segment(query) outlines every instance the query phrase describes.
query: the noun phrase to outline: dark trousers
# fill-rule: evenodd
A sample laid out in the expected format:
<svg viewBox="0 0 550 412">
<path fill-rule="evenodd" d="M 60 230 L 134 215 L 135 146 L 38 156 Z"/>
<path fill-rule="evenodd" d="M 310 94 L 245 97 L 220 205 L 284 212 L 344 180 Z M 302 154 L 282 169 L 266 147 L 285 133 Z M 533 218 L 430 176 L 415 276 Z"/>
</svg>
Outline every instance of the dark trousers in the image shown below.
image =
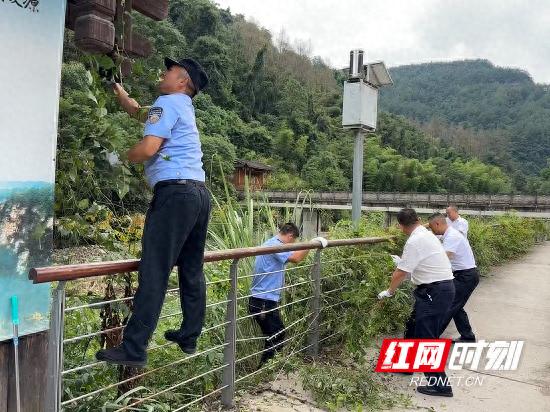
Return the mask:
<svg viewBox="0 0 550 412">
<path fill-rule="evenodd" d="M 284 325 L 280 315 L 279 309 L 273 310 L 267 313 L 259 313 L 261 312 L 270 310 L 278 307 L 278 302 L 253 297 L 249 297 L 249 314 L 255 314 L 254 318 L 260 327 L 263 334 L 266 338 L 264 348 L 265 350 L 262 355 L 260 365 L 273 358 L 276 352 L 281 350 L 283 345 L 281 343 L 285 339 Z"/>
<path fill-rule="evenodd" d="M 419 286 L 414 290 L 415 303 L 414 308 L 414 338 L 418 338 L 439 339 L 442 324 L 450 308 L 454 298 L 455 290 L 454 284 L 452 280 L 448 280 Z M 441 385 L 440 382 L 446 379 L 446 374 L 442 372 L 440 373 L 425 373 L 426 378 L 437 378 L 437 382 L 433 385 L 441 389 L 448 390 L 447 385 Z"/>
<path fill-rule="evenodd" d="M 454 272 L 455 297 L 454 298 L 450 309 L 442 325 L 441 333 L 443 333 L 450 322 L 452 318 L 460 335 L 463 339 L 475 339 L 475 335 L 472 330 L 467 313 L 464 309 L 464 307 L 472 293 L 478 285 L 480 279 L 478 270 L 474 268 Z"/>
<path fill-rule="evenodd" d="M 415 310 L 413 305 L 413 310 L 412 310 L 410 315 L 405 324 L 405 328 L 403 336 L 404 339 L 413 339 L 415 338 L 414 333 L 415 335 L 415 319 L 416 315 Z"/>
<path fill-rule="evenodd" d="M 210 208 L 210 196 L 206 187 L 198 182 L 189 181 L 185 184 L 168 184 L 162 181 L 155 186 L 154 196 L 147 213 L 142 241 L 142 255 L 139 267 L 139 284 L 134 298 L 133 313 L 124 331 L 123 348 L 132 357 L 144 357 L 148 342 L 156 327 L 166 293 L 169 276 L 174 266 L 178 265 L 180 296 L 183 318 L 180 330 L 182 342 L 194 345 L 201 332 L 204 320 L 206 301 L 206 290 L 203 269 L 203 259 Z"/>
</svg>

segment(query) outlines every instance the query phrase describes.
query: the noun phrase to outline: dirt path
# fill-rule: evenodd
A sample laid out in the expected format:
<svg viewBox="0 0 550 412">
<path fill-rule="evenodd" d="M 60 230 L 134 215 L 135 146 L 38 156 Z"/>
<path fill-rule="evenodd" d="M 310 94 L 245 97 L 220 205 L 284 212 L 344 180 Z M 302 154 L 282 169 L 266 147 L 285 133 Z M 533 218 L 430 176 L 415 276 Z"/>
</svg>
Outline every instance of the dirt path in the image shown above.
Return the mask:
<svg viewBox="0 0 550 412">
<path fill-rule="evenodd" d="M 441 412 L 469 411 L 482 412 L 497 412 L 514 411 L 529 412 L 550 411 L 550 241 L 535 247 L 533 251 L 521 259 L 493 270 L 489 277 L 483 279 L 468 303 L 466 309 L 478 338 L 488 341 L 501 340 L 524 340 L 525 342 L 518 370 L 482 373 L 467 370 L 448 373 L 454 377 L 471 377 L 483 380 L 481 385 L 454 387 L 454 398 L 435 398 L 418 394 L 410 384 L 410 377 L 395 376 L 392 385 L 396 391 L 409 394 L 415 407 L 405 411 L 427 410 Z M 281 378 L 271 384 L 267 390 L 255 396 L 245 396 L 240 405 L 240 410 L 263 411 L 319 411 L 310 395 L 302 389 L 299 381 L 291 376 Z M 442 337 L 457 336 L 452 323 Z"/>
<path fill-rule="evenodd" d="M 238 411 L 263 412 L 323 412 L 323 409 L 317 408 L 310 394 L 303 389 L 298 377 L 292 374 L 288 376 L 281 376 L 275 381 L 267 385 L 265 390 L 253 396 L 247 395 L 239 402 Z"/>
</svg>

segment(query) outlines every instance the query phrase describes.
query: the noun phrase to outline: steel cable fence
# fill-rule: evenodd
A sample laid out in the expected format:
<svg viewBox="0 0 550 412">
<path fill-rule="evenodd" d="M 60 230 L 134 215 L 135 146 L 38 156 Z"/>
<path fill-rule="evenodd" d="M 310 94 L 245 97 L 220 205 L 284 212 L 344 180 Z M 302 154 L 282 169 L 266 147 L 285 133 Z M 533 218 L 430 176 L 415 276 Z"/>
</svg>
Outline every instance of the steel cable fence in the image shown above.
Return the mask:
<svg viewBox="0 0 550 412">
<path fill-rule="evenodd" d="M 89 359 L 90 355 L 107 344 L 113 346 L 120 342 L 125 323 L 131 312 L 132 296 L 117 297 L 109 294 L 101 300 L 84 303 L 80 299 L 67 298 L 66 282 L 77 278 L 60 279 L 53 298 L 49 358 L 49 387 L 48 411 L 72 411 L 107 410 L 111 411 L 142 410 L 152 402 L 170 403 L 170 409 L 157 409 L 177 411 L 185 410 L 209 398 L 221 398 L 222 406 L 229 407 L 234 404 L 236 386 L 243 381 L 288 361 L 292 357 L 305 351 L 314 358 L 318 353 L 320 344 L 342 332 L 330 333 L 324 327 L 328 322 L 321 322 L 324 309 L 337 309 L 349 301 L 336 295 L 346 288 L 346 284 L 324 291 L 326 281 L 336 281 L 352 271 L 344 270 L 322 276 L 321 250 L 317 251 L 312 263 L 294 266 L 285 270 L 293 282 L 270 291 L 286 292 L 283 302 L 274 308 L 249 314 L 247 300 L 254 295 L 249 292 L 252 273 L 239 273 L 239 261 L 269 252 L 250 247 L 250 253 L 234 254 L 227 278 L 226 265 L 231 251 L 222 251 L 224 259 L 205 261 L 215 263 L 204 266 L 207 272 L 211 272 L 207 284 L 208 296 L 206 320 L 199 343 L 199 352 L 185 356 L 174 342 L 159 343 L 163 331 L 169 327 L 176 327 L 182 311 L 173 309 L 179 304 L 177 296 L 178 288 L 169 288 L 163 311 L 147 352 L 150 358 L 147 368 L 139 369 L 108 365 Z M 252 318 L 276 311 L 282 312 L 287 326 L 272 336 L 263 336 Z M 331 241 L 333 247 L 343 247 L 384 242 L 389 238 L 354 239 Z M 258 368 L 258 360 L 266 351 L 274 349 L 282 352 L 275 359 Z M 141 387 L 155 387 L 154 391 L 139 396 L 137 390 Z M 131 393 L 123 404 L 114 404 L 113 399 L 124 397 L 124 393 Z M 117 320 L 112 328 L 105 320 L 107 313 Z M 324 306 L 326 298 L 341 300 Z M 282 333 L 282 341 L 264 346 L 265 342 L 276 341 Z M 265 272 L 261 276 L 275 275 L 281 272 Z M 345 265 L 346 259 L 332 259 Z M 48 281 L 55 275 L 47 272 Z M 66 302 L 75 303 L 65 308 Z M 310 249 L 319 249 L 315 243 Z M 109 274 L 114 273 L 111 264 Z M 66 337 L 68 329 L 72 334 Z"/>
</svg>

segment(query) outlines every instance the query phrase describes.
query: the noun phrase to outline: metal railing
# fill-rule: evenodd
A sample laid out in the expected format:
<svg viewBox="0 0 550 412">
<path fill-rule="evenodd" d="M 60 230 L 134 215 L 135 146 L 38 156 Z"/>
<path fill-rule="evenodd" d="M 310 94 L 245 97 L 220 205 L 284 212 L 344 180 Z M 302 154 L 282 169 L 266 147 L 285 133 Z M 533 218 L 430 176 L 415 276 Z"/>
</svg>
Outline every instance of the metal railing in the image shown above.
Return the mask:
<svg viewBox="0 0 550 412">
<path fill-rule="evenodd" d="M 462 208 L 479 207 L 487 210 L 500 208 L 524 210 L 548 210 L 550 206 L 550 195 L 502 194 L 474 194 L 452 193 L 378 192 L 363 192 L 362 199 L 362 205 L 386 205 L 393 206 L 401 204 L 406 205 L 428 206 L 439 208 L 454 204 Z M 258 192 L 258 196 L 263 196 L 271 202 L 296 202 L 296 199 L 306 196 L 308 200 L 314 203 L 349 204 L 352 200 L 352 194 L 348 192 L 310 192 L 304 193 L 297 191 L 264 191 Z M 240 197 L 244 195 L 239 192 Z"/>
<path fill-rule="evenodd" d="M 164 396 L 170 396 L 200 380 L 209 377 L 217 384 L 203 393 L 191 395 L 187 393 L 175 401 L 177 405 L 173 411 L 181 411 L 219 394 L 222 405 L 227 408 L 233 407 L 237 385 L 244 381 L 285 362 L 296 354 L 305 352 L 311 357 L 317 357 L 321 343 L 340 333 L 323 330 L 322 311 L 345 304 L 345 299 L 331 303 L 346 286 L 337 283 L 338 278 L 350 273 L 350 268 L 322 276 L 322 264 L 338 262 L 342 266 L 361 257 L 341 258 L 322 261 L 322 248 L 316 241 L 270 247 L 256 247 L 206 252 L 204 262 L 220 265 L 230 262 L 228 277 L 214 278 L 207 280 L 209 295 L 206 309 L 216 311 L 222 305 L 226 306 L 223 322 L 214 323 L 215 316 L 207 320 L 201 336 L 208 336 L 209 347 L 199 347 L 199 351 L 191 355 L 185 355 L 175 347 L 173 352 L 163 352 L 161 364 L 153 364 L 146 369 L 127 374 L 128 370 L 121 367 L 102 368 L 103 362 L 85 360 L 86 354 L 101 348 L 100 339 L 114 334 L 120 337 L 125 321 L 116 327 L 93 326 L 98 323 L 97 310 L 132 304 L 132 295 L 119 298 L 108 296 L 104 300 L 85 303 L 79 301 L 68 307 L 67 287 L 94 277 L 125 274 L 137 271 L 139 260 L 133 260 L 40 268 L 31 270 L 29 276 L 35 283 L 58 282 L 53 295 L 48 366 L 47 411 L 52 412 L 76 410 L 81 411 L 109 402 L 109 411 L 135 411 L 146 402 L 156 401 Z M 247 305 L 242 305 L 250 296 L 247 283 L 253 275 L 249 273 L 239 274 L 239 263 L 245 259 L 256 256 L 297 250 L 317 250 L 312 263 L 287 268 L 289 283 L 272 291 L 286 291 L 290 295 L 278 308 L 286 312 L 287 324 L 284 329 L 285 338 L 273 348 L 286 347 L 285 352 L 258 370 L 250 364 L 268 349 L 258 348 L 266 336 L 238 336 L 244 324 L 253 321 L 252 317 L 271 312 L 276 309 L 267 310 L 253 315 L 247 313 Z M 177 383 L 161 383 L 162 390 L 140 397 L 133 397 L 124 404 L 112 404 L 113 399 L 141 380 L 160 376 L 159 371 L 176 373 Z M 391 237 L 329 240 L 328 248 L 379 244 L 388 241 Z M 73 316 L 84 318 L 85 329 L 74 336 L 66 336 L 66 326 Z M 92 376 L 104 374 L 113 379 L 112 383 L 95 387 Z M 149 354 L 170 350 L 171 342 L 158 345 L 152 343 L 147 350 Z M 170 321 L 181 314 L 181 310 L 161 315 L 159 322 Z M 68 390 L 67 381 L 77 380 L 81 390 Z M 65 355 L 71 350 L 71 364 L 66 368 Z M 179 288 L 168 289 L 167 297 L 174 295 Z M 75 353 L 82 357 L 82 362 L 74 363 Z M 181 376 L 190 370 L 197 373 L 192 376 Z M 326 291 L 324 285 L 330 281 L 332 289 Z M 211 301 L 211 294 L 218 295 L 217 301 Z M 261 275 L 269 276 L 279 272 L 266 272 Z M 294 273 L 302 275 L 297 279 L 292 279 Z M 153 341 L 161 328 L 157 327 Z M 218 277 L 222 269 L 216 267 Z M 76 287 L 80 292 L 86 287 Z M 331 304 L 324 305 L 324 298 Z M 188 364 L 187 370 L 179 369 Z M 205 371 L 204 365 L 210 365 Z"/>
</svg>

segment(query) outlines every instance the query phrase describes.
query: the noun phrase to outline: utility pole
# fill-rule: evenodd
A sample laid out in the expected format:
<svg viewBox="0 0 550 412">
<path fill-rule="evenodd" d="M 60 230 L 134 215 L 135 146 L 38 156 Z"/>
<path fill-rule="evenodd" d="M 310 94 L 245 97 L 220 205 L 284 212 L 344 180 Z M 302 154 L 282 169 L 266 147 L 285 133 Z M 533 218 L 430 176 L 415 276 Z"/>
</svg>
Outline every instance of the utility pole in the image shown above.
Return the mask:
<svg viewBox="0 0 550 412">
<path fill-rule="evenodd" d="M 364 132 L 360 129 L 356 132 L 354 148 L 353 171 L 353 181 L 352 204 L 352 220 L 354 225 L 354 229 L 357 229 L 361 217 L 362 197 L 363 167 L 364 145 Z"/>
<path fill-rule="evenodd" d="M 348 79 L 344 84 L 344 92 L 342 118 L 342 126 L 355 132 L 353 171 L 352 214 L 353 227 L 357 230 L 361 216 L 363 183 L 364 133 L 375 132 L 377 121 L 377 111 L 378 89 L 384 86 L 394 84 L 383 62 L 363 64 L 363 50 L 357 49 L 350 52 L 350 65 L 348 71 Z"/>
</svg>

